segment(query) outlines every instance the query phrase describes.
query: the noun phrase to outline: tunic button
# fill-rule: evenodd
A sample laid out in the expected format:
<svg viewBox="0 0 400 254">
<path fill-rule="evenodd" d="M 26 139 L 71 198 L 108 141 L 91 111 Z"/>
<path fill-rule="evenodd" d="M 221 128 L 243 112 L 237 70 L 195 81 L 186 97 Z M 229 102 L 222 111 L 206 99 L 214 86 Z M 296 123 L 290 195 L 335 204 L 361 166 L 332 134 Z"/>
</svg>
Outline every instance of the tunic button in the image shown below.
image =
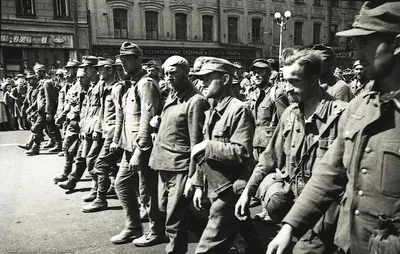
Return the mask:
<svg viewBox="0 0 400 254">
<path fill-rule="evenodd" d="M 361 189 L 358 193 L 359 196 L 363 196 L 364 194 L 362 190 Z"/>
<path fill-rule="evenodd" d="M 366 147 L 365 150 L 366 153 L 369 153 L 373 150 L 369 147 Z"/>
<path fill-rule="evenodd" d="M 367 169 L 364 168 L 360 171 L 364 174 L 367 174 L 368 170 L 367 172 Z"/>
<path fill-rule="evenodd" d="M 357 216 L 360 215 L 360 211 L 359 210 L 355 210 L 354 214 Z"/>
</svg>

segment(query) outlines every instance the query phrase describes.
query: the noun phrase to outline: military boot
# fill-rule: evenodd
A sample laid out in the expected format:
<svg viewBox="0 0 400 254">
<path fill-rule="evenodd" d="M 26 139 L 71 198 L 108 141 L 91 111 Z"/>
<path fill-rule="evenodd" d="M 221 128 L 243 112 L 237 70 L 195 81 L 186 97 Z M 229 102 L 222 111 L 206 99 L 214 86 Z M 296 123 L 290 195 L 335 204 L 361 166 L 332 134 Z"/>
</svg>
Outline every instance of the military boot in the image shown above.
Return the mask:
<svg viewBox="0 0 400 254">
<path fill-rule="evenodd" d="M 25 153 L 26 155 L 31 156 L 37 155 L 39 154 L 40 146 L 35 143 L 34 143 L 31 148 L 27 151 Z"/>
<path fill-rule="evenodd" d="M 95 175 L 93 175 L 92 182 L 93 186 L 90 192 L 86 195 L 82 197 L 83 201 L 86 202 L 91 202 L 95 200 L 97 196 L 98 183 L 97 182 L 97 176 Z"/>
<path fill-rule="evenodd" d="M 62 144 L 60 142 L 56 142 L 54 146 L 50 149 L 49 148 L 48 152 L 53 153 L 57 153 L 62 151 Z"/>
<path fill-rule="evenodd" d="M 66 183 L 62 183 L 57 186 L 61 187 L 63 189 L 71 191 L 76 187 L 76 180 L 70 180 L 72 179 L 68 180 Z"/>
<path fill-rule="evenodd" d="M 82 208 L 82 212 L 87 213 L 100 211 L 105 210 L 107 209 L 108 205 L 107 201 L 105 197 L 96 197 L 96 198 L 94 201 L 87 205 L 83 207 Z"/>
<path fill-rule="evenodd" d="M 62 175 L 56 176 L 53 180 L 55 183 L 67 181 L 68 179 L 67 175 L 63 174 Z"/>
<path fill-rule="evenodd" d="M 30 150 L 34 142 L 34 136 L 32 135 L 31 134 L 30 139 L 27 143 L 22 145 L 18 145 L 18 147 L 19 147 L 26 150 Z"/>
<path fill-rule="evenodd" d="M 44 149 L 45 147 L 45 149 L 54 147 L 55 143 L 51 138 L 43 147 Z"/>
</svg>

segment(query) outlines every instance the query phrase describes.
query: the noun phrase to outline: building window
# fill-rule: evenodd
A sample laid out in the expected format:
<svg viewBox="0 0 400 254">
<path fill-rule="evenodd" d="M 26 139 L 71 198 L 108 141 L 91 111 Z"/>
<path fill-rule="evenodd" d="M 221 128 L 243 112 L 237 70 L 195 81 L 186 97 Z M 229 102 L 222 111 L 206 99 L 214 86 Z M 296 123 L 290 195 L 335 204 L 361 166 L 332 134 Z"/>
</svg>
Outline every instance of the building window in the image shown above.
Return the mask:
<svg viewBox="0 0 400 254">
<path fill-rule="evenodd" d="M 294 22 L 294 44 L 297 45 L 302 45 L 303 43 L 302 32 L 303 34 L 303 23 L 301 22 Z"/>
<path fill-rule="evenodd" d="M 339 7 L 339 0 L 331 0 L 331 6 L 334 7 Z"/>
<path fill-rule="evenodd" d="M 262 37 L 263 33 L 261 23 L 261 19 L 252 19 L 252 42 L 262 42 Z"/>
<path fill-rule="evenodd" d="M 228 17 L 228 41 L 229 43 L 233 43 L 238 42 L 238 18 L 234 17 Z"/>
<path fill-rule="evenodd" d="M 187 15 L 185 14 L 177 13 L 179 14 L 175 14 L 175 19 L 176 35 L 176 39 L 179 40 L 187 40 Z"/>
<path fill-rule="evenodd" d="M 113 10 L 114 30 L 114 38 L 128 38 L 127 27 L 127 10 L 123 9 L 115 9 Z"/>
<path fill-rule="evenodd" d="M 69 18 L 70 16 L 70 0 L 53 0 L 54 4 L 54 17 L 57 18 Z"/>
<path fill-rule="evenodd" d="M 321 24 L 319 23 L 314 23 L 313 26 L 313 44 L 318 44 L 320 43 L 321 29 Z"/>
<path fill-rule="evenodd" d="M 145 11 L 146 29 L 146 39 L 158 39 L 158 12 L 151 11 L 147 11 L 146 13 Z"/>
<path fill-rule="evenodd" d="M 35 10 L 35 1 L 33 0 L 16 0 L 16 11 L 17 15 L 26 16 L 34 16 L 36 15 Z"/>
<path fill-rule="evenodd" d="M 323 6 L 321 4 L 321 0 L 314 0 L 314 6 Z"/>
<path fill-rule="evenodd" d="M 338 31 L 338 25 L 331 25 L 330 30 L 330 40 L 329 44 L 332 45 L 337 45 L 338 41 L 336 35 L 336 34 Z"/>
<path fill-rule="evenodd" d="M 213 16 L 205 15 L 203 17 L 202 15 L 203 37 L 203 41 L 212 41 L 213 39 Z"/>
</svg>

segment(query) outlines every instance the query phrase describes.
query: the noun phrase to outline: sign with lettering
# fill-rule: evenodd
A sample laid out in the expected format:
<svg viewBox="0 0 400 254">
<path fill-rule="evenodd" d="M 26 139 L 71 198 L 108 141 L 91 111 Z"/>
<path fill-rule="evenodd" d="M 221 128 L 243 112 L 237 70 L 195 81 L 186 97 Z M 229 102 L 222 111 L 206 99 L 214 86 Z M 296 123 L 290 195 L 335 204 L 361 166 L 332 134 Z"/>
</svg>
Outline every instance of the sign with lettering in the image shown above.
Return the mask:
<svg viewBox="0 0 400 254">
<path fill-rule="evenodd" d="M 37 34 L 33 33 L 27 34 L 12 33 L 7 34 L 3 33 L 0 38 L 1 46 L 7 45 L 6 46 L 10 45 L 18 47 L 27 47 L 25 46 L 34 47 L 47 47 L 68 48 L 73 48 L 73 39 L 72 35 L 56 34 Z"/>
<path fill-rule="evenodd" d="M 210 49 L 188 48 L 163 48 L 153 47 L 149 48 L 145 47 L 142 47 L 144 56 L 148 55 L 146 56 L 153 55 L 158 55 L 169 56 L 173 55 L 190 56 L 196 57 L 201 56 L 224 57 L 229 58 L 256 58 L 256 49 Z"/>
<path fill-rule="evenodd" d="M 33 44 L 31 43 L 40 44 L 48 44 L 48 37 L 46 36 L 38 36 L 18 35 L 3 35 L 5 34 L 1 35 L 1 42 L 7 42 L 11 44 Z"/>
<path fill-rule="evenodd" d="M 355 53 L 354 51 L 351 51 L 347 52 L 341 52 L 335 53 L 335 57 L 338 58 L 345 58 L 352 59 L 354 57 Z"/>
</svg>

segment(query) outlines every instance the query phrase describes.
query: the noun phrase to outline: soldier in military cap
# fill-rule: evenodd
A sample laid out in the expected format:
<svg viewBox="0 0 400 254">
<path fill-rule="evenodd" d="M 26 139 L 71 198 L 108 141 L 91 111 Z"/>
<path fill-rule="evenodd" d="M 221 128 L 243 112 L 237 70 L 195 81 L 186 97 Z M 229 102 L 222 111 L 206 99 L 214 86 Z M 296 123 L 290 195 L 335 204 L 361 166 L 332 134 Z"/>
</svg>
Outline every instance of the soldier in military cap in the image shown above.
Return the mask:
<svg viewBox="0 0 400 254">
<path fill-rule="evenodd" d="M 108 205 L 106 199 L 106 195 L 114 191 L 113 183 L 117 172 L 117 161 L 122 157 L 122 150 L 118 148 L 118 145 L 122 129 L 122 125 L 118 122 L 116 126 L 116 120 L 117 112 L 122 110 L 121 103 L 124 90 L 123 83 L 119 82 L 115 79 L 115 67 L 113 59 L 100 60 L 95 66 L 99 71 L 102 89 L 100 113 L 98 121 L 95 125 L 93 134 L 92 136 L 94 140 L 98 140 L 105 139 L 98 157 L 94 165 L 93 174 L 94 187 L 88 195 L 83 198 L 86 202 L 94 201 L 82 208 L 82 212 L 94 212 L 106 209 Z M 109 175 L 112 171 L 112 178 L 111 183 Z"/>
<path fill-rule="evenodd" d="M 291 210 L 283 220 L 284 225 L 279 233 L 269 245 L 267 254 L 283 253 L 288 246 L 293 235 L 300 236 L 313 225 L 328 208 L 343 192 L 337 229 L 335 236 L 335 243 L 339 248 L 338 253 L 400 253 L 399 240 L 399 218 L 400 176 L 399 172 L 400 162 L 400 129 L 397 125 L 400 119 L 399 107 L 400 73 L 400 1 L 366 1 L 355 20 L 352 29 L 337 33 L 337 36 L 354 36 L 357 50 L 356 57 L 366 63 L 365 71 L 368 78 L 375 81 L 371 91 L 356 97 L 351 101 L 339 119 L 337 138 L 315 168 L 312 176 Z"/>
<path fill-rule="evenodd" d="M 209 220 L 197 246 L 195 253 L 227 253 L 231 247 L 237 234 L 246 223 L 247 232 L 254 228 L 250 219 L 242 223 L 234 216 L 234 206 L 251 172 L 253 163 L 252 148 L 255 125 L 251 112 L 247 105 L 234 97 L 232 90 L 232 83 L 236 68 L 232 63 L 224 59 L 210 57 L 205 60 L 197 74 L 203 81 L 204 88 L 203 92 L 206 98 L 211 98 L 213 102 L 212 108 L 205 113 L 204 140 L 191 148 L 191 158 L 198 164 L 198 169 L 190 180 L 195 188 L 193 200 L 196 209 L 202 209 L 203 181 L 203 173 L 206 177 L 208 197 L 211 201 Z M 254 242 L 250 247 L 249 253 L 261 253 L 260 242 Z"/>
<path fill-rule="evenodd" d="M 187 180 L 193 175 L 196 170 L 196 164 L 191 162 L 190 155 L 190 150 L 195 144 L 200 143 L 203 139 L 204 112 L 209 108 L 208 102 L 193 85 L 188 78 L 189 64 L 185 58 L 176 55 L 168 58 L 162 66 L 166 78 L 167 84 L 174 90 L 168 97 L 160 117 L 154 117 L 153 127 L 159 128 L 157 135 L 157 140 L 152 151 L 150 158 L 149 166 L 158 171 L 159 177 L 158 188 L 159 206 L 162 212 L 166 214 L 166 232 L 169 238 L 169 243 L 166 248 L 166 253 L 186 253 L 188 242 L 188 217 L 190 200 L 183 195 L 189 196 L 188 192 L 191 187 L 190 181 Z"/>
<path fill-rule="evenodd" d="M 323 54 L 323 64 L 320 77 L 320 82 L 322 87 L 324 87 L 329 94 L 338 99 L 343 101 L 348 102 L 352 99 L 350 90 L 348 86 L 345 82 L 334 75 L 334 70 L 336 66 L 336 61 L 333 49 L 331 47 L 321 44 L 317 44 L 311 49 L 321 51 Z"/>
<path fill-rule="evenodd" d="M 364 72 L 364 67 L 360 60 L 356 60 L 353 65 L 353 69 L 355 76 L 354 80 L 349 84 L 352 94 L 353 98 L 354 97 L 366 91 L 370 91 L 372 84 L 373 86 L 373 82 L 369 80 L 366 76 Z"/>
<path fill-rule="evenodd" d="M 38 92 L 35 103 L 31 107 L 32 110 L 36 110 L 38 113 L 36 120 L 31 129 L 31 130 L 34 135 L 34 142 L 30 150 L 25 153 L 30 156 L 39 154 L 40 144 L 43 138 L 43 130 L 46 128 L 48 136 L 55 142 L 54 148 L 49 150 L 51 152 L 55 152 L 61 149 L 61 135 L 59 130 L 55 124 L 54 120 L 54 116 L 56 112 L 57 97 L 54 86 L 52 81 L 48 79 L 45 79 L 45 66 L 40 64 L 35 64 L 34 69 L 35 73 L 39 80 L 39 85 L 37 88 Z"/>
<path fill-rule="evenodd" d="M 157 172 L 150 168 L 148 165 L 149 158 L 153 144 L 151 135 L 154 130 L 149 123 L 152 118 L 160 113 L 160 91 L 157 82 L 147 75 L 146 71 L 141 68 L 143 51 L 135 44 L 130 42 L 124 42 L 121 47 L 120 52 L 120 57 L 125 71 L 129 79 L 125 83 L 127 90 L 122 100 L 123 116 L 117 118 L 123 121 L 122 133 L 119 145 L 124 151 L 122 159 L 115 183 L 116 192 L 126 213 L 126 219 L 125 228 L 117 235 L 109 239 L 114 243 L 122 243 L 131 241 L 136 238 L 134 244 L 140 246 L 147 246 L 163 242 L 165 237 L 164 222 L 164 218 L 158 209 L 157 200 Z M 135 178 L 139 177 L 139 190 L 142 201 L 145 205 L 149 216 L 149 231 L 141 237 L 143 232 L 135 189 Z"/>
</svg>

